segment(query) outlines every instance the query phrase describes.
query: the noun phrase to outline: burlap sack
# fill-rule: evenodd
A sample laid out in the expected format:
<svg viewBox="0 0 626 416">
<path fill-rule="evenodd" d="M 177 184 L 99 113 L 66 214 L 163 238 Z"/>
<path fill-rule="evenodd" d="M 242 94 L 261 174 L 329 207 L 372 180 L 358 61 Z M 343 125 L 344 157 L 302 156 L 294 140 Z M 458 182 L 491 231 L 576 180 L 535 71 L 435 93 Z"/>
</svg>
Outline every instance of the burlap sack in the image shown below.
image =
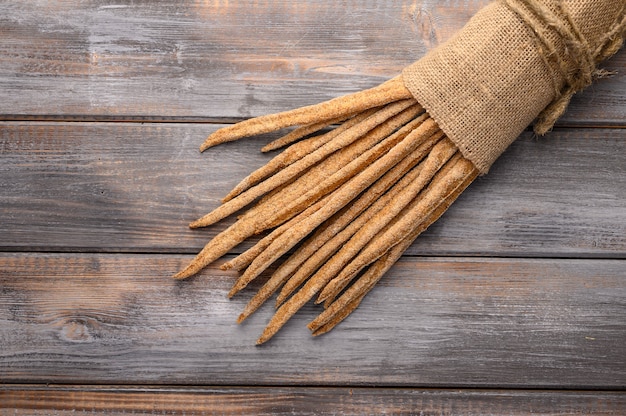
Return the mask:
<svg viewBox="0 0 626 416">
<path fill-rule="evenodd" d="M 589 84 L 597 73 L 596 65 L 619 49 L 624 37 L 626 0 L 499 0 L 479 11 L 453 38 L 402 71 L 405 85 L 468 159 L 484 174 L 501 153 L 536 119 L 535 132 L 544 134 L 565 109 L 572 95 Z"/>
</svg>

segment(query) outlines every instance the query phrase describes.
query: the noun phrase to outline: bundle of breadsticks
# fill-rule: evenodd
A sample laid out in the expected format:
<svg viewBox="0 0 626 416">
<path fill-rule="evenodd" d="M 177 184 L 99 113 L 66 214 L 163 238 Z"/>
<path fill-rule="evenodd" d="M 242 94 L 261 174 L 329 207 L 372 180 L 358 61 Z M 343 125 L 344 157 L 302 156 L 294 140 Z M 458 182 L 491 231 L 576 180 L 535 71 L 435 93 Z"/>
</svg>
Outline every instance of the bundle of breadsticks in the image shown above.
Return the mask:
<svg viewBox="0 0 626 416">
<path fill-rule="evenodd" d="M 314 335 L 325 334 L 349 315 L 422 231 L 439 218 L 476 177 L 487 172 L 494 161 L 533 120 L 536 134 L 546 134 L 566 108 L 572 96 L 604 73 L 596 66 L 619 49 L 624 41 L 626 3 L 622 0 L 497 0 L 478 12 L 458 34 L 405 69 L 401 74 L 374 88 L 307 107 L 251 119 L 215 131 L 201 146 L 201 152 L 217 144 L 291 127 L 288 133 L 261 150 L 285 149 L 264 166 L 247 176 L 225 197 L 221 206 L 189 225 L 193 228 L 209 226 L 248 206 L 236 222 L 212 239 L 186 268 L 174 276 L 180 279 L 192 276 L 253 235 L 264 235 L 254 246 L 221 266 L 242 272 L 228 295 L 235 295 L 272 266 L 273 271 L 237 319 L 243 321 L 276 293 L 276 311 L 257 343 L 267 342 L 308 300 L 323 304 L 324 310 L 308 325 Z"/>
</svg>

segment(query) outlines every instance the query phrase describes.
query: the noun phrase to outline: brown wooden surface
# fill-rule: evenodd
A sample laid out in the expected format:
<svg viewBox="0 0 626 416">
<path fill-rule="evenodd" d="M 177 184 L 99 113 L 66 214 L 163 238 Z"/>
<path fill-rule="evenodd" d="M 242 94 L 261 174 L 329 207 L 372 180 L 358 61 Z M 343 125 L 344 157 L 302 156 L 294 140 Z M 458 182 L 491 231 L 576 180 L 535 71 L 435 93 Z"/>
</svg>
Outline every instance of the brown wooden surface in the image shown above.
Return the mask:
<svg viewBox="0 0 626 416">
<path fill-rule="evenodd" d="M 239 327 L 234 321 L 257 285 L 230 300 L 226 296 L 235 275 L 213 266 L 191 281 L 175 281 L 168 276 L 189 260 L 189 256 L 131 254 L 41 254 L 7 253 L 0 257 L 0 264 L 6 276 L 0 300 L 3 305 L 3 380 L 10 382 L 123 383 L 155 383 L 241 385 L 355 385 L 568 388 L 620 388 L 626 378 L 623 362 L 626 352 L 622 337 L 626 292 L 623 282 L 624 260 L 454 258 L 450 257 L 408 258 L 401 260 L 364 302 L 359 311 L 330 334 L 313 339 L 305 325 L 322 310 L 312 304 L 305 308 L 264 348 L 253 345 L 274 310 L 267 306 Z"/>
<path fill-rule="evenodd" d="M 375 85 L 390 77 L 459 30 L 473 13 L 490 1 L 486 0 L 451 1 L 435 0 L 296 1 L 292 0 L 204 1 L 111 2 L 70 0 L 42 5 L 35 1 L 3 2 L 0 17 L 0 83 L 3 93 L 0 111 L 4 118 L 43 117 L 80 119 L 98 117 L 119 119 L 138 118 L 213 120 L 253 116 L 313 103 Z M 622 92 L 626 87 L 626 78 L 622 70 L 618 76 L 604 80 L 574 99 L 575 104 L 561 120 L 561 124 L 592 125 L 621 124 L 626 116 L 626 100 Z M 603 66 L 608 70 L 620 70 L 626 66 L 626 54 L 621 53 Z"/>
<path fill-rule="evenodd" d="M 95 250 L 99 251 L 196 252 L 229 221 L 203 230 L 188 230 L 186 224 L 219 206 L 222 197 L 254 168 L 262 165 L 272 156 L 258 151 L 271 135 L 228 144 L 200 155 L 197 141 L 220 126 L 194 124 L 124 123 L 0 122 L 3 159 L 0 180 L 0 215 L 8 220 L 0 223 L 1 247 L 6 250 L 69 251 Z M 478 180 L 445 215 L 446 219 L 433 225 L 410 250 L 409 254 L 454 255 L 542 256 L 621 257 L 626 250 L 624 207 L 626 196 L 626 129 L 559 129 L 540 142 L 525 134 L 497 161 L 490 174 Z"/>
<path fill-rule="evenodd" d="M 237 181 L 269 158 L 257 150 L 274 136 L 239 141 L 198 154 L 197 147 L 208 133 L 234 120 L 316 102 L 378 84 L 453 34 L 485 1 L 180 1 L 112 2 L 97 0 L 89 2 L 0 2 L 0 394 L 0 415 L 147 414 L 625 414 L 626 406 L 626 53 L 622 51 L 603 66 L 619 72 L 577 95 L 556 129 L 542 140 L 525 133 L 496 163 L 488 176 L 477 179 L 440 221 L 423 234 L 352 316 L 329 334 L 313 339 L 305 326 L 320 310 L 309 304 L 271 342 L 259 348 L 253 344 L 273 311 L 268 304 L 242 326 L 234 321 L 258 283 L 229 301 L 225 296 L 236 275 L 213 266 L 188 282 L 169 278 L 231 219 L 205 230 L 188 230 L 187 223 L 216 207 L 220 199 Z"/>
<path fill-rule="evenodd" d="M 541 390 L 468 390 L 372 388 L 297 388 L 227 387 L 187 388 L 139 386 L 95 386 L 87 388 L 80 386 L 6 386 L 4 391 L 0 391 L 0 401 L 4 400 L 13 408 L 20 409 L 12 415 L 86 415 L 95 414 L 118 415 L 141 414 L 215 414 L 296 415 L 319 414 L 337 414 L 337 409 L 341 408 L 345 414 L 393 415 L 436 414 L 497 414 L 516 415 L 539 414 L 548 415 L 577 414 L 618 415 L 626 404 L 626 396 L 616 392 L 594 392 L 578 391 L 560 392 Z"/>
</svg>

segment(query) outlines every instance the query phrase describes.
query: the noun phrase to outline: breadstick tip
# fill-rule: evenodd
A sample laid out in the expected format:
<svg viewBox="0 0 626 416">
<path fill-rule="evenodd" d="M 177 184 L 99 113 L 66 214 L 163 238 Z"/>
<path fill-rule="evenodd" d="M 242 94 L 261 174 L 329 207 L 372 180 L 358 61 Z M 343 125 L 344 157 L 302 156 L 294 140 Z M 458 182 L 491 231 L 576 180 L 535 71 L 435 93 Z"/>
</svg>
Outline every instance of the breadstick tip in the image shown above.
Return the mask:
<svg viewBox="0 0 626 416">
<path fill-rule="evenodd" d="M 182 280 L 192 276 L 197 272 L 195 272 L 188 267 L 184 269 L 173 275 L 172 278 L 176 279 L 177 280 Z"/>
<path fill-rule="evenodd" d="M 226 262 L 219 266 L 222 271 L 226 271 L 229 270 L 233 268 L 233 264 L 232 261 L 227 261 L 229 262 Z"/>
<path fill-rule="evenodd" d="M 267 336 L 264 334 L 256 341 L 256 345 L 261 345 L 268 341 L 271 337 L 272 336 Z"/>
<path fill-rule="evenodd" d="M 199 150 L 201 153 L 203 152 L 209 148 L 212 147 L 212 144 L 208 142 L 208 141 L 210 137 L 206 139 L 208 140 L 204 142 L 199 146 Z"/>
<path fill-rule="evenodd" d="M 200 219 L 196 220 L 195 220 L 190 223 L 189 223 L 188 227 L 192 229 L 200 228 L 204 226 Z"/>
</svg>

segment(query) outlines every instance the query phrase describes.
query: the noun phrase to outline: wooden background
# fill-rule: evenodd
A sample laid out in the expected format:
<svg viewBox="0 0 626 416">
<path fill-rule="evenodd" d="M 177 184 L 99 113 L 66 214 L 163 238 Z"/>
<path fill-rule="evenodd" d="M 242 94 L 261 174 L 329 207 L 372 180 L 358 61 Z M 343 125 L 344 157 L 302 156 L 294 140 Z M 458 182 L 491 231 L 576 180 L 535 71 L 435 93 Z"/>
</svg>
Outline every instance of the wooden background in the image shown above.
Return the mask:
<svg viewBox="0 0 626 416">
<path fill-rule="evenodd" d="M 214 208 L 231 187 L 270 157 L 258 151 L 273 135 L 227 144 L 200 155 L 196 148 L 214 129 L 244 118 L 313 103 L 379 84 L 456 32 L 487 0 L 344 1 L 282 0 L 47 1 L 0 2 L 0 415 L 130 414 L 312 414 L 625 414 L 626 406 L 626 50 L 619 53 L 603 66 L 619 72 L 577 95 L 554 131 L 540 140 L 526 132 L 496 163 L 489 175 L 477 179 L 448 212 L 417 241 L 352 316 L 328 335 L 312 339 L 305 325 L 320 311 L 308 304 L 271 342 L 259 348 L 253 344 L 273 312 L 267 306 L 239 327 L 234 321 L 258 284 L 229 301 L 225 296 L 236 275 L 213 266 L 191 280 L 174 282 L 170 277 L 232 219 L 205 230 L 188 230 L 187 223 Z"/>
</svg>

